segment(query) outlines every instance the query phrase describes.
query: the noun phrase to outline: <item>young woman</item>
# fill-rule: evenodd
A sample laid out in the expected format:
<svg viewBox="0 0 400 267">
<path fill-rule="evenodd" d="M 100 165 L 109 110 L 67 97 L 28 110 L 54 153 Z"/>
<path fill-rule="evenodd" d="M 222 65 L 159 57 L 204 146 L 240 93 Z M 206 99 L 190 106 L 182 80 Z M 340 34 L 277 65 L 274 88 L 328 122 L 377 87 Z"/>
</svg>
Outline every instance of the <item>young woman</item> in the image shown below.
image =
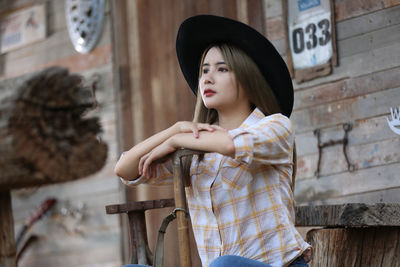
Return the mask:
<svg viewBox="0 0 400 267">
<path fill-rule="evenodd" d="M 125 153 L 115 166 L 115 172 L 127 185 L 135 185 L 140 183 L 165 184 L 172 182 L 172 165 L 170 160 L 161 164 L 153 163 L 180 148 L 202 150 L 206 154 L 192 157 L 186 165 L 191 184 L 186 191 L 190 215 L 199 254 L 203 266 L 308 266 L 304 257 L 310 250 L 310 246 L 301 237 L 294 225 L 294 198 L 291 185 L 294 168 L 294 137 L 293 126 L 289 119 L 293 105 L 293 90 L 290 76 L 283 60 L 275 49 L 265 37 L 245 24 L 226 18 L 207 15 L 203 15 L 190 18 L 183 22 L 179 30 L 177 40 L 177 54 L 181 69 L 190 87 L 197 96 L 194 122 L 180 122 L 138 144 Z"/>
</svg>

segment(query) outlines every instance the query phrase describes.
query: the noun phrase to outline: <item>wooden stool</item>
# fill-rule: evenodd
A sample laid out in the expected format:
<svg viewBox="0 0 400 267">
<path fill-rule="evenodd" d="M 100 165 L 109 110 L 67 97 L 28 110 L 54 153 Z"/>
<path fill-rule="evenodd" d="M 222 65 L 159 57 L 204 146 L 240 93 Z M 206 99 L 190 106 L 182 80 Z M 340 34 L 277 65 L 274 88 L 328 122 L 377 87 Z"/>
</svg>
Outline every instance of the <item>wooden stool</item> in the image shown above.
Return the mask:
<svg viewBox="0 0 400 267">
<path fill-rule="evenodd" d="M 149 209 L 176 206 L 172 217 L 165 218 L 162 226 L 165 228 L 172 219 L 177 219 L 178 231 L 178 242 L 181 267 L 191 267 L 189 232 L 188 222 L 189 218 L 186 204 L 186 200 L 182 170 L 182 158 L 193 155 L 205 153 L 203 151 L 199 151 L 187 149 L 179 149 L 170 156 L 172 160 L 173 168 L 174 199 L 169 199 L 138 202 L 126 203 L 128 204 L 111 205 L 106 207 L 107 214 L 128 213 L 130 227 L 131 243 L 131 262 L 146 265 L 162 266 L 163 262 L 163 245 L 156 244 L 156 252 L 155 263 L 148 247 L 147 234 L 145 222 L 144 212 Z M 163 234 L 158 236 L 163 240 Z M 163 241 L 157 241 L 157 243 L 163 244 Z M 158 232 L 164 233 L 164 230 Z M 167 222 L 165 226 L 164 222 Z"/>
<path fill-rule="evenodd" d="M 135 202 L 131 202 L 124 204 L 110 205 L 106 206 L 106 214 L 116 214 L 127 213 L 129 222 L 130 246 L 130 263 L 134 264 L 149 265 L 153 265 L 153 256 L 148 246 L 147 231 L 145 221 L 145 211 L 147 210 L 168 207 L 172 207 L 176 205 L 174 199 L 158 199 L 160 200 L 155 200 Z"/>
</svg>

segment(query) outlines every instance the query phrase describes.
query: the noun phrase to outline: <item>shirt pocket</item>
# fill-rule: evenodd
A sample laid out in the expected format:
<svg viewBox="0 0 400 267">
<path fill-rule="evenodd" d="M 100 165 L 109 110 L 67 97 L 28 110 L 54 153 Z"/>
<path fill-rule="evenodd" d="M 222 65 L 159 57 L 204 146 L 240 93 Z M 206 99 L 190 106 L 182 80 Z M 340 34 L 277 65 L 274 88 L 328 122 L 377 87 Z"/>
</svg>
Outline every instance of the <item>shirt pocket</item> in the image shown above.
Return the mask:
<svg viewBox="0 0 400 267">
<path fill-rule="evenodd" d="M 204 162 L 198 162 L 197 158 L 193 158 L 190 170 L 190 176 L 199 176 L 205 173 L 209 168 Z"/>
<path fill-rule="evenodd" d="M 231 158 L 227 158 L 223 164 L 221 170 L 221 175 L 222 187 L 226 190 L 230 190 L 234 189 L 236 190 L 240 190 L 250 182 L 253 178 L 249 168 L 248 164 L 238 160 Z"/>
</svg>

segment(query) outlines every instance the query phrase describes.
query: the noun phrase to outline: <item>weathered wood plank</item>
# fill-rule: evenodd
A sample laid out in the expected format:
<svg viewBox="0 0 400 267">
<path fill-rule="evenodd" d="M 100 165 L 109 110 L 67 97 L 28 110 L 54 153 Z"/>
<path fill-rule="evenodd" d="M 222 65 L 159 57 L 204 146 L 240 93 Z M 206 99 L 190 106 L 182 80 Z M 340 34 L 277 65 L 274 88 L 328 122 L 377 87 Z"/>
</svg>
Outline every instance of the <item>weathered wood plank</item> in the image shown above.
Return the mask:
<svg viewBox="0 0 400 267">
<path fill-rule="evenodd" d="M 66 201 L 75 206 L 81 203 L 85 203 L 89 207 L 99 211 L 99 214 L 103 214 L 105 217 L 104 206 L 108 204 L 118 203 L 122 202 L 121 196 L 117 193 L 121 184 L 118 179 L 112 179 L 113 175 L 113 171 L 112 166 L 115 164 L 108 164 L 110 165 L 94 176 L 97 177 L 90 177 L 86 179 L 86 182 L 82 181 L 67 183 L 60 185 L 53 185 L 39 188 L 35 191 L 22 190 L 18 190 L 13 193 L 13 202 L 15 217 L 17 222 L 28 216 L 35 204 L 40 203 L 47 196 L 57 196 L 60 202 Z"/>
<path fill-rule="evenodd" d="M 328 229 L 318 229 L 312 230 L 307 233 L 307 241 L 314 247 L 314 253 L 313 260 L 309 263 L 310 267 L 333 267 L 340 266 L 353 267 L 357 266 L 374 267 L 378 266 L 385 267 L 396 267 L 400 266 L 400 261 L 397 259 L 400 252 L 399 240 L 400 236 L 400 227 L 368 227 L 366 228 Z"/>
<path fill-rule="evenodd" d="M 400 162 L 400 155 L 399 151 L 400 145 L 400 138 L 393 138 L 373 143 L 354 146 L 348 146 L 348 154 L 351 164 L 355 165 L 356 170 L 360 170 L 365 168 L 369 168 L 393 163 Z M 320 167 L 320 177 L 349 171 L 343 152 L 343 146 L 338 145 L 333 147 L 323 149 Z M 309 154 L 311 155 L 299 156 L 297 160 L 298 166 L 296 179 L 299 180 L 307 178 L 314 177 L 314 173 L 317 169 L 318 158 L 318 154 Z"/>
<path fill-rule="evenodd" d="M 335 81 L 349 77 L 355 77 L 367 74 L 397 67 L 399 66 L 400 58 L 400 46 L 397 44 L 393 44 L 347 57 L 339 57 L 339 66 L 334 68 L 332 74 L 324 78 L 306 82 L 300 85 L 295 83 L 294 85 L 297 90 L 299 89 L 308 88 L 320 84 Z"/>
<path fill-rule="evenodd" d="M 398 104 L 400 97 L 400 88 L 393 88 L 393 89 L 382 91 L 372 94 L 365 95 L 364 97 L 360 97 L 358 102 L 360 107 L 358 109 L 360 118 L 365 118 L 379 115 L 389 113 L 389 108 L 398 106 Z"/>
<path fill-rule="evenodd" d="M 267 27 L 267 35 L 266 35 L 269 40 L 272 41 L 283 39 L 285 38 L 285 33 L 283 27 L 286 27 L 283 25 L 285 25 L 282 20 L 282 16 L 278 16 L 274 17 L 268 18 L 266 23 Z"/>
<path fill-rule="evenodd" d="M 347 20 L 338 22 L 336 23 L 337 35 L 337 40 L 341 40 L 371 32 L 380 29 L 395 25 L 400 23 L 400 15 L 399 17 L 400 10 L 400 6 L 395 6 L 395 7 L 384 9 L 368 14 Z"/>
<path fill-rule="evenodd" d="M 120 248 L 118 240 L 112 240 L 115 242 L 110 242 L 104 246 L 95 248 L 89 250 L 84 248 L 77 250 L 72 249 L 62 252 L 64 253 L 48 254 L 41 254 L 36 252 L 36 245 L 25 254 L 20 263 L 21 266 L 65 266 L 66 264 L 72 266 L 87 266 L 87 267 L 99 264 L 99 261 L 102 266 L 110 267 L 123 265 L 120 258 Z M 93 240 L 94 244 L 95 243 L 101 240 Z M 41 242 L 45 243 L 48 240 L 42 240 Z"/>
<path fill-rule="evenodd" d="M 398 5 L 400 5 L 400 1 L 398 0 L 384 0 L 385 6 L 386 7 L 392 7 Z"/>
<path fill-rule="evenodd" d="M 294 111 L 291 116 L 293 122 L 297 133 L 301 133 L 313 130 L 319 128 L 324 128 L 330 126 L 351 122 L 361 119 L 388 114 L 390 107 L 396 107 L 398 103 L 397 99 L 400 99 L 400 92 L 399 88 L 394 88 L 382 91 L 381 91 L 363 96 L 341 100 L 320 105 L 306 109 Z"/>
<path fill-rule="evenodd" d="M 44 40 L 43 41 L 34 43 L 28 46 L 22 47 L 16 50 L 8 52 L 5 56 L 7 61 L 13 61 L 22 60 L 25 58 L 31 59 L 36 58 L 36 61 L 31 62 L 31 64 L 36 64 L 64 57 L 70 56 L 77 53 L 74 49 L 68 33 L 68 30 L 65 28 L 61 30 L 56 32 L 55 32 Z M 102 38 L 104 39 L 99 40 L 99 47 L 109 42 L 106 38 Z"/>
<path fill-rule="evenodd" d="M 54 58 L 50 58 L 44 54 L 40 60 L 36 56 L 23 58 L 15 61 L 15 64 L 9 64 L 5 66 L 3 78 L 11 78 L 31 72 L 39 71 L 47 67 L 54 66 L 56 65 L 68 68 L 71 72 L 78 72 L 90 69 L 96 67 L 105 65 L 110 63 L 111 59 L 111 45 L 107 44 L 96 48 L 89 54 L 83 55 L 75 53 L 71 49 L 71 55 L 63 58 L 60 58 L 54 55 Z M 38 60 L 41 63 L 32 63 Z M 19 67 L 21 66 L 26 66 L 23 68 Z"/>
<path fill-rule="evenodd" d="M 400 204 L 393 204 L 381 203 L 370 205 L 363 203 L 349 203 L 347 204 L 339 205 L 297 206 L 296 209 L 296 226 L 313 226 L 336 227 L 362 227 L 369 226 L 367 227 L 376 226 L 400 226 Z"/>
<path fill-rule="evenodd" d="M 119 204 L 107 205 L 106 208 L 106 213 L 109 214 L 114 214 L 127 213 L 133 211 L 142 211 L 150 209 L 155 209 L 175 206 L 175 202 L 174 199 L 159 199 L 157 200 L 153 200 L 137 202 L 131 202 L 123 204 Z"/>
<path fill-rule="evenodd" d="M 400 74 L 400 67 L 395 67 L 395 68 L 367 74 L 352 78 L 348 78 L 330 83 L 318 85 L 317 86 L 295 91 L 295 97 L 294 110 L 300 109 L 330 102 L 346 99 L 352 97 L 365 95 L 371 93 L 393 88 L 400 87 L 400 82 L 398 78 Z"/>
<path fill-rule="evenodd" d="M 400 23 L 400 6 L 392 6 L 394 7 L 378 10 L 372 13 L 363 14 L 357 17 L 336 22 L 336 26 L 337 39 L 341 44 L 341 40 L 372 32 L 392 26 L 396 25 Z M 267 37 L 272 41 L 280 40 L 285 38 L 283 27 L 284 27 L 282 14 L 275 14 L 273 8 L 281 3 L 266 3 L 267 9 L 267 18 L 266 22 L 267 28 Z M 347 54 L 351 54 L 345 49 L 341 49 Z M 349 48 L 357 49 L 357 45 Z M 363 44 L 361 40 L 359 44 Z M 341 45 L 338 46 L 340 49 Z M 339 54 L 341 56 L 345 56 L 340 54 Z M 368 40 L 370 37 L 365 40 Z"/>
<path fill-rule="evenodd" d="M 363 193 L 359 193 L 354 195 L 341 196 L 330 198 L 324 198 L 308 203 L 311 205 L 325 205 L 334 204 L 357 203 L 373 204 L 380 203 L 400 203 L 400 187 L 392 188 Z"/>
<path fill-rule="evenodd" d="M 47 2 L 48 6 L 47 5 L 47 10 L 50 10 L 47 17 L 48 33 L 50 35 L 66 28 L 65 9 L 65 3 L 61 1 L 51 1 Z"/>
<path fill-rule="evenodd" d="M 279 16 L 282 16 L 282 1 L 280 0 L 264 0 L 264 4 L 266 12 L 266 16 L 267 18 Z"/>
<path fill-rule="evenodd" d="M 106 225 L 103 228 L 91 229 L 89 225 L 85 223 L 80 223 L 77 219 L 70 217 L 61 218 L 50 223 L 46 224 L 48 227 L 46 233 L 45 223 L 41 225 L 37 224 L 32 232 L 41 237 L 35 245 L 34 250 L 36 255 L 51 254 L 59 254 L 74 251 L 78 252 L 86 250 L 87 251 L 95 250 L 104 247 L 110 247 L 110 245 L 119 243 L 120 233 L 118 228 L 118 224 Z M 106 220 L 113 220 L 118 222 L 118 216 L 113 216 L 114 218 L 109 218 Z M 57 233 L 58 238 L 54 238 L 48 233 Z M 102 217 L 97 216 L 98 219 Z"/>
<path fill-rule="evenodd" d="M 339 40 L 338 51 L 341 57 L 345 57 L 355 55 L 364 52 L 370 51 L 377 48 L 384 47 L 388 45 L 400 42 L 400 24 L 389 26 L 378 30 L 342 40 L 340 42 Z M 400 15 L 400 8 L 398 14 Z"/>
<path fill-rule="evenodd" d="M 388 116 L 385 115 L 367 119 L 359 120 L 356 121 L 348 135 L 348 145 L 350 146 L 377 143 L 384 140 L 394 138 L 395 134 L 388 127 L 386 119 Z M 308 155 L 309 154 L 318 153 L 317 139 L 313 132 L 304 132 L 306 133 L 296 134 L 296 138 L 297 152 L 298 156 Z M 321 130 L 321 142 L 326 142 L 330 140 L 338 140 L 343 138 L 344 134 L 342 125 L 332 126 Z"/>
<path fill-rule="evenodd" d="M 296 201 L 300 204 L 310 203 L 319 200 L 340 197 L 374 191 L 383 190 L 391 188 L 400 187 L 400 179 L 398 179 L 399 173 L 400 163 L 395 163 L 393 164 L 385 165 L 372 168 L 358 170 L 352 173 L 344 173 L 326 176 L 319 179 L 315 178 L 296 181 L 295 191 Z"/>
<path fill-rule="evenodd" d="M 32 5 L 32 1 L 28 0 L 17 0 L 15 1 L 1 1 L 0 4 L 0 16 L 1 16 L 10 12 L 23 8 L 28 7 Z M 38 0 L 34 2 L 36 3 L 34 4 L 42 4 L 46 2 L 47 1 L 42 0 Z"/>
<path fill-rule="evenodd" d="M 335 9 L 336 21 L 340 21 L 354 17 L 369 13 L 393 6 L 399 4 L 398 1 L 392 1 L 388 2 L 384 0 L 354 0 L 350 1 L 344 0 L 336 0 L 335 3 Z"/>
<path fill-rule="evenodd" d="M 238 2 L 247 2 L 247 5 L 246 10 L 247 8 L 248 24 L 250 25 L 261 33 L 265 34 L 266 30 L 265 24 L 266 24 L 264 20 L 265 18 L 263 12 L 263 5 L 262 0 L 258 0 L 246 1 L 239 0 Z M 236 11 L 239 12 L 239 10 Z"/>
<path fill-rule="evenodd" d="M 50 188 L 46 189 L 39 188 L 39 189 L 29 191 L 25 189 L 23 190 L 14 190 L 12 194 L 13 213 L 15 225 L 23 223 L 24 219 L 29 216 L 34 208 L 45 200 L 48 196 L 57 196 L 58 204 L 53 208 L 55 212 L 51 212 L 49 217 L 44 218 L 44 220 L 50 220 L 53 215 L 55 218 L 57 213 L 61 213 L 61 207 L 70 205 L 73 207 L 77 207 L 83 204 L 86 206 L 85 212 L 91 216 L 87 218 L 91 222 L 86 225 L 96 228 L 101 228 L 102 223 L 106 222 L 106 225 L 111 225 L 115 223 L 111 217 L 105 215 L 104 206 L 108 204 L 119 203 L 123 202 L 122 196 L 116 190 L 112 191 L 105 191 L 102 193 L 96 193 L 92 194 L 88 193 L 85 195 L 71 195 L 73 191 L 69 188 L 65 188 L 64 193 L 57 195 L 57 191 L 53 192 L 51 185 Z M 91 218 L 92 215 L 97 218 Z M 113 218 L 118 219 L 115 215 Z"/>
<path fill-rule="evenodd" d="M 105 53 L 110 53 L 110 36 L 107 34 L 102 34 L 96 47 L 90 54 L 84 55 L 78 54 L 74 49 L 68 35 L 67 29 L 63 29 L 63 30 L 56 32 L 43 41 L 39 42 L 33 44 L 5 54 L 5 59 L 8 63 L 12 60 L 13 64 L 6 64 L 2 72 L 2 76 L 8 78 L 39 70 L 48 66 L 55 65 L 65 65 L 71 68 L 71 70 L 80 71 L 90 69 L 94 65 L 79 68 L 78 66 L 83 64 L 87 65 L 96 61 L 102 60 L 102 62 L 97 65 L 102 66 L 106 63 L 100 54 Z M 110 27 L 110 17 L 106 15 L 103 27 L 103 31 L 107 32 L 111 32 Z M 19 67 L 24 65 L 24 68 Z"/>
</svg>

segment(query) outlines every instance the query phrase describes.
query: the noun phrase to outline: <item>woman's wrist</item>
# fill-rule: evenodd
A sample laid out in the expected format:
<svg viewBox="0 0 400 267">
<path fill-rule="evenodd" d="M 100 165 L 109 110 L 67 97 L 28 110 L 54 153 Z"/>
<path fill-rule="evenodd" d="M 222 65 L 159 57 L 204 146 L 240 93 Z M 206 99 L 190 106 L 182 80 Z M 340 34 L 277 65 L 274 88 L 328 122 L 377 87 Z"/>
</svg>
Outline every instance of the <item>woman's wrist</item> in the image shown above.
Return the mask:
<svg viewBox="0 0 400 267">
<path fill-rule="evenodd" d="M 183 122 L 179 121 L 177 122 L 172 126 L 170 127 L 172 128 L 171 131 L 171 136 L 175 135 L 176 134 L 181 133 L 181 125 L 179 125 Z"/>
<path fill-rule="evenodd" d="M 172 147 L 176 149 L 178 148 L 176 135 L 180 133 L 178 133 L 171 136 L 171 137 L 166 140 L 167 144 Z"/>
</svg>

